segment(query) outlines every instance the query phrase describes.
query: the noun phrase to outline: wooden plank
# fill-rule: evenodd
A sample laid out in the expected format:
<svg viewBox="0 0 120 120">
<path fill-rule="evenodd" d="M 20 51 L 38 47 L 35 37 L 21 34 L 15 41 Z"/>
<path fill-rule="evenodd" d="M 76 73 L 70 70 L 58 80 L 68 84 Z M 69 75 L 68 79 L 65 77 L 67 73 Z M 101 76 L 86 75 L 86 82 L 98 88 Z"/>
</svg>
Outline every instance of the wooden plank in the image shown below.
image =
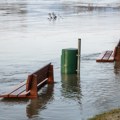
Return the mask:
<svg viewBox="0 0 120 120">
<path fill-rule="evenodd" d="M 21 93 L 25 91 L 26 91 L 26 85 L 23 86 L 18 89 L 14 91 L 9 94 L 9 97 L 16 97 Z"/>
<path fill-rule="evenodd" d="M 101 62 L 104 56 L 107 51 L 103 51 L 105 52 L 102 52 L 96 60 L 96 62 Z"/>
<path fill-rule="evenodd" d="M 113 51 L 108 61 L 109 62 L 114 62 L 115 58 L 114 60 L 114 53 Z"/>
<path fill-rule="evenodd" d="M 8 98 L 8 94 L 4 94 L 4 93 L 0 95 L 0 97 Z"/>
<path fill-rule="evenodd" d="M 37 83 L 37 87 L 41 85 L 49 79 L 47 78 L 45 79 L 41 82 L 38 84 Z"/>
<path fill-rule="evenodd" d="M 0 97 L 7 97 L 5 98 L 9 97 L 9 94 L 15 91 L 25 85 L 26 85 L 26 81 L 25 81 L 23 82 L 22 82 L 19 84 L 15 86 L 10 90 L 0 94 Z"/>
<path fill-rule="evenodd" d="M 37 85 L 37 90 L 38 90 L 42 87 L 47 84 L 48 78 L 47 78 L 41 82 Z"/>
<path fill-rule="evenodd" d="M 25 97 L 30 96 L 30 90 L 28 91 L 24 91 L 17 96 L 18 97 L 23 98 L 27 98 Z"/>
<path fill-rule="evenodd" d="M 113 51 L 106 51 L 106 52 L 102 60 L 103 62 L 107 62 L 109 59 Z"/>
<path fill-rule="evenodd" d="M 39 75 L 37 75 L 37 84 L 38 84 L 44 80 L 44 79 L 48 78 L 48 71 L 49 70 L 45 71 Z"/>
<path fill-rule="evenodd" d="M 101 54 L 100 55 L 96 60 L 96 62 L 114 62 L 114 53 L 111 49 L 110 51 L 106 51 Z"/>
<path fill-rule="evenodd" d="M 33 73 L 32 74 L 40 75 L 38 74 L 41 73 L 39 74 L 44 73 L 44 71 L 48 70 L 48 69 L 51 64 L 52 63 L 50 63 L 46 65 Z"/>
</svg>

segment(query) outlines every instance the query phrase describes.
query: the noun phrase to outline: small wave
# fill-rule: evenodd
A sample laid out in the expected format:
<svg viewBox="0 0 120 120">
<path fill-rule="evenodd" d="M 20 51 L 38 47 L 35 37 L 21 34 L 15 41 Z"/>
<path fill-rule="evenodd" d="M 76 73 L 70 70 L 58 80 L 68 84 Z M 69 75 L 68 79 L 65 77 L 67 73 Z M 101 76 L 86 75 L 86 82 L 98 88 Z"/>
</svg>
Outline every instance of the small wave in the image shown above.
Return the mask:
<svg viewBox="0 0 120 120">
<path fill-rule="evenodd" d="M 78 1 L 80 0 L 72 1 L 74 0 L 70 0 L 66 1 L 63 1 L 63 4 L 67 6 L 75 7 L 83 9 L 87 8 L 86 9 L 88 8 L 89 10 L 92 9 L 92 10 L 95 9 L 106 9 L 110 8 L 115 9 L 120 9 L 120 1 L 116 0 L 84 0 Z"/>
<path fill-rule="evenodd" d="M 116 3 L 112 4 L 108 3 L 81 3 L 73 5 L 76 7 L 86 7 L 91 8 L 89 7 L 96 8 L 120 8 L 120 3 Z"/>
<path fill-rule="evenodd" d="M 80 58 L 83 60 L 91 61 L 96 60 L 96 59 L 99 55 L 101 53 L 95 53 L 91 54 L 84 55 Z"/>
</svg>

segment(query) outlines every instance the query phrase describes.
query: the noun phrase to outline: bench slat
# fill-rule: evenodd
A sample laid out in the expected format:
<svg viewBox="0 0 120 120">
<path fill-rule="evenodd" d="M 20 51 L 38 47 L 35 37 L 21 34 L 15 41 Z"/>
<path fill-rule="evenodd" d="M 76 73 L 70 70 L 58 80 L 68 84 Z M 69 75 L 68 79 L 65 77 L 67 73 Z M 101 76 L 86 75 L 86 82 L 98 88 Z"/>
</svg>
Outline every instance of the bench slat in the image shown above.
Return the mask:
<svg viewBox="0 0 120 120">
<path fill-rule="evenodd" d="M 25 85 L 16 90 L 9 94 L 9 97 L 16 97 L 21 93 L 26 90 L 26 83 Z"/>
<path fill-rule="evenodd" d="M 30 90 L 28 91 L 24 91 L 17 96 L 18 97 L 25 98 L 29 97 L 27 98 L 31 98 L 33 97 L 28 95 L 30 95 Z M 46 78 L 46 79 L 42 81 L 42 82 L 37 85 L 37 88 L 38 90 L 45 85 L 46 85 L 48 78 Z"/>
<path fill-rule="evenodd" d="M 102 60 L 102 61 L 106 62 L 110 60 L 109 59 L 113 51 L 106 51 L 106 52 Z"/>
<path fill-rule="evenodd" d="M 114 62 L 114 55 L 113 51 L 106 51 L 101 54 L 100 55 L 96 60 L 96 62 Z"/>
<path fill-rule="evenodd" d="M 48 78 L 47 78 L 41 82 L 37 85 L 37 88 L 38 90 L 42 87 L 47 84 L 47 82 Z"/>
<path fill-rule="evenodd" d="M 26 81 L 22 82 L 19 84 L 13 87 L 13 88 L 9 93 L 9 94 L 13 92 L 22 87 L 25 85 L 26 85 Z"/>
<path fill-rule="evenodd" d="M 30 95 L 30 90 L 28 91 L 24 91 L 17 96 L 18 97 L 25 98 Z"/>
<path fill-rule="evenodd" d="M 26 85 L 26 81 L 25 81 L 23 82 L 22 82 L 19 84 L 13 87 L 12 88 L 12 89 L 6 92 L 0 94 L 0 97 L 9 97 L 9 93 L 10 94 L 23 86 Z"/>
<path fill-rule="evenodd" d="M 43 74 L 39 75 L 37 75 L 37 84 L 38 84 L 44 80 L 44 79 L 48 78 L 48 72 L 44 72 Z"/>
<path fill-rule="evenodd" d="M 109 62 L 114 62 L 114 53 L 113 51 L 109 59 Z"/>
<path fill-rule="evenodd" d="M 8 94 L 1 94 L 0 97 L 8 98 Z"/>
<path fill-rule="evenodd" d="M 104 52 L 102 52 L 96 60 L 97 62 L 101 62 L 101 61 L 104 56 L 106 52 L 105 50 Z"/>
</svg>

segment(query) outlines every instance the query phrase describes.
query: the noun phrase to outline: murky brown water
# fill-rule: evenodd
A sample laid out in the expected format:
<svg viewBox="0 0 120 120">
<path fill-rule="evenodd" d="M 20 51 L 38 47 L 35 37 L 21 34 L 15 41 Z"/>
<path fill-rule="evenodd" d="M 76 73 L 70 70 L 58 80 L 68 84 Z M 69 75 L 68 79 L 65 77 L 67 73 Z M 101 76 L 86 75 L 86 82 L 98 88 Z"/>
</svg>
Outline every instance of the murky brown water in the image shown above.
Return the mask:
<svg viewBox="0 0 120 120">
<path fill-rule="evenodd" d="M 0 1 L 0 93 L 8 89 L 12 86 L 26 79 L 28 74 L 38 69 L 46 63 L 51 62 L 54 66 L 54 71 L 55 79 L 56 83 L 52 86 L 45 87 L 39 95 L 39 98 L 30 100 L 28 99 L 24 100 L 12 99 L 0 99 L 0 120 L 30 120 L 28 119 L 37 120 L 63 120 L 67 119 L 72 120 L 87 120 L 88 118 L 105 111 L 120 107 L 120 71 L 120 67 L 116 67 L 113 63 L 96 63 L 95 59 L 96 59 L 100 52 L 109 49 L 114 49 L 114 47 L 117 43 L 119 39 L 120 35 L 120 17 L 119 2 L 114 0 L 103 0 L 102 2 L 96 1 L 93 2 L 86 0 L 83 5 L 83 1 L 79 2 L 59 0 L 46 0 L 48 1 L 40 0 L 11 0 L 4 1 Z M 82 39 L 82 44 L 81 67 L 80 76 L 74 75 L 60 75 L 60 62 L 61 50 L 64 48 L 77 48 L 77 41 L 78 37 Z M 57 20 L 48 20 L 48 13 L 52 13 L 53 11 L 57 16 Z"/>
</svg>

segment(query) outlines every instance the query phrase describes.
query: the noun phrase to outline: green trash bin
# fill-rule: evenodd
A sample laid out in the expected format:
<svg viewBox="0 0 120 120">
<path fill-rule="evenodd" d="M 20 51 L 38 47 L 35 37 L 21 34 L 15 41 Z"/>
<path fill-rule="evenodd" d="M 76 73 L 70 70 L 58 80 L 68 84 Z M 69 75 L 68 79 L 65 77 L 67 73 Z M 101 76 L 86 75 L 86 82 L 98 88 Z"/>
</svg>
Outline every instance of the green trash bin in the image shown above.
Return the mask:
<svg viewBox="0 0 120 120">
<path fill-rule="evenodd" d="M 62 49 L 61 62 L 61 73 L 64 74 L 76 74 L 77 73 L 76 69 L 77 71 L 77 59 L 78 49 L 74 48 L 70 48 L 66 49 Z"/>
</svg>

